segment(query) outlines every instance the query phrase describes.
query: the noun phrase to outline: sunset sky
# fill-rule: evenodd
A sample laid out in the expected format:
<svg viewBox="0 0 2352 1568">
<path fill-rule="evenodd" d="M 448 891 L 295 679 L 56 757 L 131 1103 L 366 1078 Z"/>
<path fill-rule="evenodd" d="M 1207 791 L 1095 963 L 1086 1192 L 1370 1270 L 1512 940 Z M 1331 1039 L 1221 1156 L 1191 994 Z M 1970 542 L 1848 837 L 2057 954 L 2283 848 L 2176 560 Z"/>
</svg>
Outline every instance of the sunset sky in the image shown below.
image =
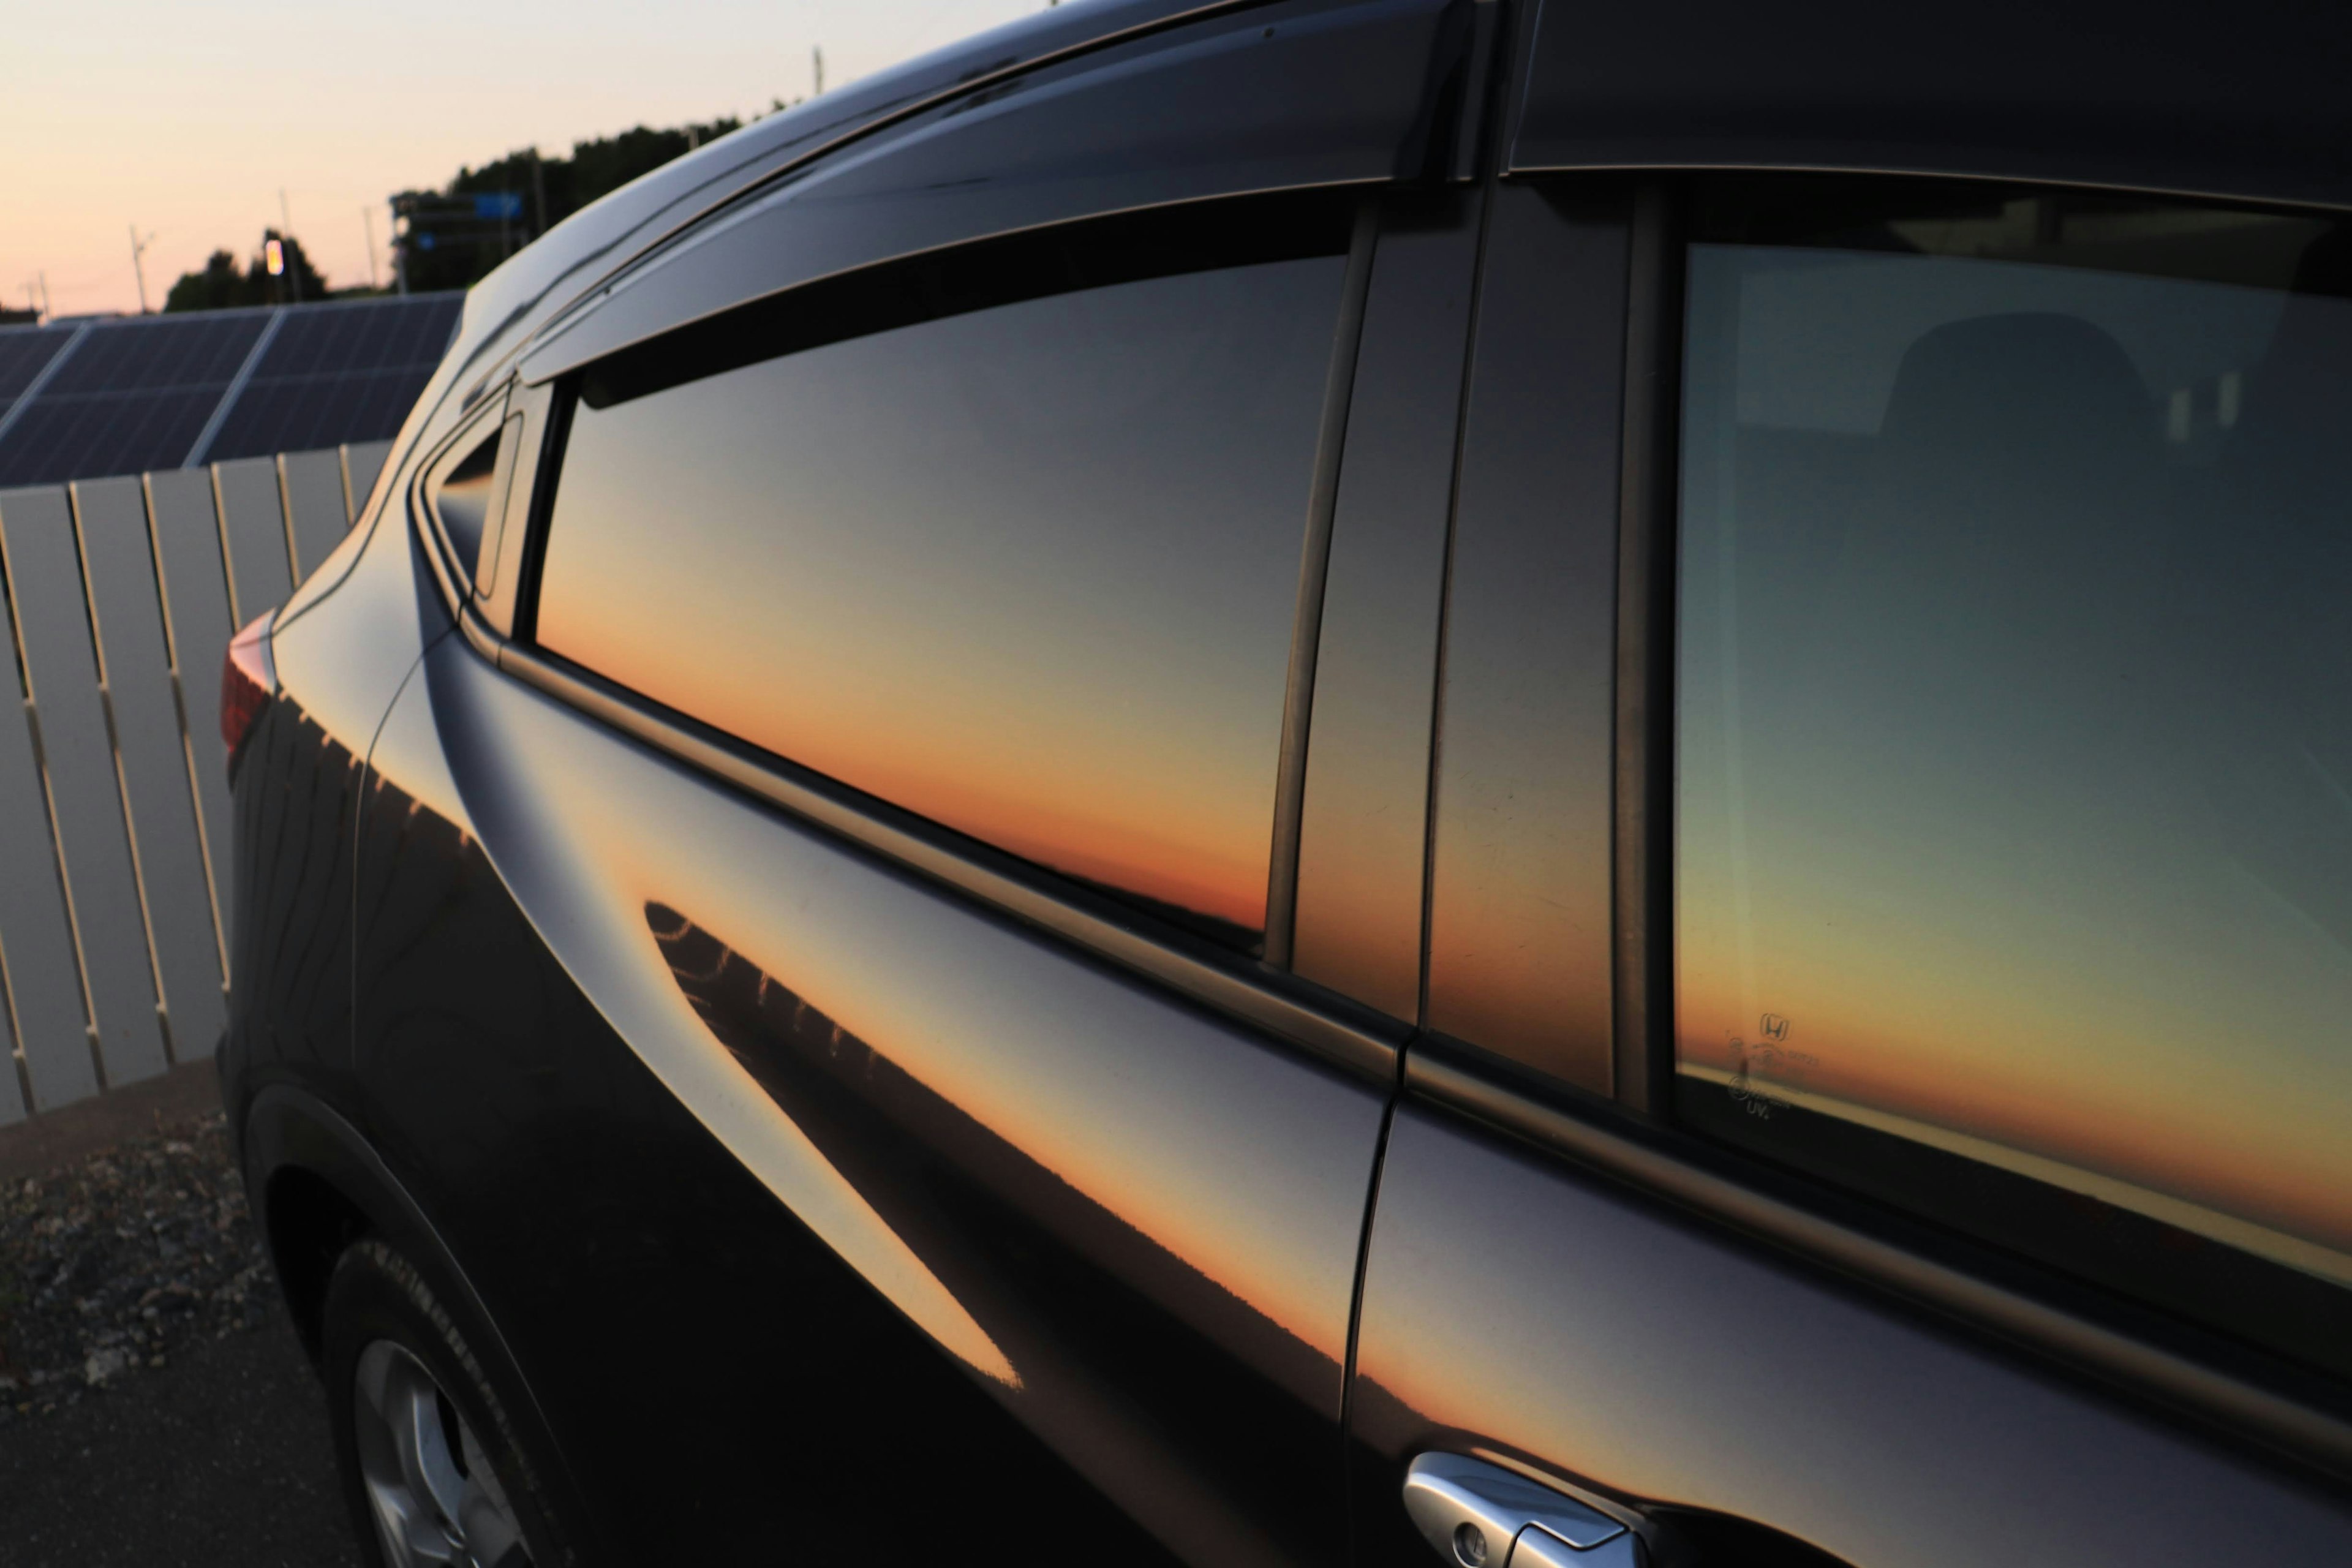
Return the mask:
<svg viewBox="0 0 2352 1568">
<path fill-rule="evenodd" d="M 155 237 L 143 259 L 149 304 L 217 247 L 246 256 L 279 219 L 281 188 L 295 233 L 334 287 L 368 280 L 370 254 L 362 209 L 373 215 L 376 270 L 389 279 L 387 197 L 535 143 L 549 156 L 567 153 L 573 141 L 631 128 L 754 114 L 812 90 L 812 47 L 823 47 L 829 89 L 1044 7 L 1044 0 L 674 0 L 660 7 L 604 0 L 421 0 L 393 7 L 258 0 L 232 10 L 148 0 L 80 0 L 12 16 L 0 63 L 0 303 L 22 309 L 36 274 L 44 272 L 56 314 L 137 310 L 130 226 Z"/>
</svg>

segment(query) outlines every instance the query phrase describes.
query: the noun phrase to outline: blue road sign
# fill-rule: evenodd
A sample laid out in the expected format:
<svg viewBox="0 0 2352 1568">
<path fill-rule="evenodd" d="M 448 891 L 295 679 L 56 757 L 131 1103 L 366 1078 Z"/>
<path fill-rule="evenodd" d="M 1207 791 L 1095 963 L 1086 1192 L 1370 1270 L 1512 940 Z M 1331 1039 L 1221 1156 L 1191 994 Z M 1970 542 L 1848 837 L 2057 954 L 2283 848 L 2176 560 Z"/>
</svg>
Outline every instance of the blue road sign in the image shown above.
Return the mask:
<svg viewBox="0 0 2352 1568">
<path fill-rule="evenodd" d="M 520 193 L 497 192 L 473 195 L 474 216 L 482 220 L 519 219 L 522 213 L 522 198 Z"/>
</svg>

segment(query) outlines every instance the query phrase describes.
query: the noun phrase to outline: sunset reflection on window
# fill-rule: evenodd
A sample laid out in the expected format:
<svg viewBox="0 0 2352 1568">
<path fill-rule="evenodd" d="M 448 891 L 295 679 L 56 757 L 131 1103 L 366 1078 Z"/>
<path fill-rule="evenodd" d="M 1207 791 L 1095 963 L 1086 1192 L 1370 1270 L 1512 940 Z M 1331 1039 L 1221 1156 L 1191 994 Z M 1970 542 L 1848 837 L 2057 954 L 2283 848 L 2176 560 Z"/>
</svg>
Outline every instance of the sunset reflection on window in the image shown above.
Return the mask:
<svg viewBox="0 0 2352 1568">
<path fill-rule="evenodd" d="M 551 527 L 538 637 L 551 650 L 799 764 L 1061 872 L 1251 946 L 1262 931 L 1291 625 L 1321 402 L 1345 260 L 1333 255 L 1146 279 L 969 312 L 793 353 L 575 416 Z"/>
<path fill-rule="evenodd" d="M 2303 219 L 1978 201 L 1951 223 L 1849 221 L 1822 245 L 1700 243 L 1690 253 L 1680 597 L 1676 1021 L 1681 1110 L 1700 1126 L 2310 1358 L 2352 1367 L 2343 1287 L 2352 1278 L 2352 300 L 2345 237 Z"/>
</svg>

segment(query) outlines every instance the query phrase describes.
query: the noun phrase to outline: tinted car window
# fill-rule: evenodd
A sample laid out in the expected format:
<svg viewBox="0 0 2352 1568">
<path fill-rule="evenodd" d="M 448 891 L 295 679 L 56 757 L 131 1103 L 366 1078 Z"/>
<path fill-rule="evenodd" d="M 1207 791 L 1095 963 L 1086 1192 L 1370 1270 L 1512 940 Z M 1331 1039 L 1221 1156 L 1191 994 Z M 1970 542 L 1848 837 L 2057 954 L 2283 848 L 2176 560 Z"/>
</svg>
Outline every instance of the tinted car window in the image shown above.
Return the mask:
<svg viewBox="0 0 2352 1568">
<path fill-rule="evenodd" d="M 500 462 L 504 425 L 493 422 L 462 438 L 429 475 L 425 483 L 426 500 L 450 545 L 457 567 L 470 579 L 482 568 L 495 569 L 495 554 L 487 562 L 482 557 L 486 531 L 495 535 L 488 526 L 504 497 L 506 472 Z"/>
<path fill-rule="evenodd" d="M 1004 247 L 761 311 L 745 325 L 795 350 L 751 364 L 726 333 L 686 338 L 666 372 L 658 355 L 590 373 L 568 439 L 548 535 L 536 637 L 550 650 L 792 761 L 1075 878 L 1175 914 L 1247 947 L 1262 931 L 1292 620 L 1323 395 L 1344 270 L 1345 215 L 1307 235 L 1274 225 L 1281 258 L 1252 261 L 1170 244 L 1177 276 L 1140 276 L 1161 247 L 1076 240 L 1009 270 Z M 832 342 L 843 321 L 871 331 Z"/>
<path fill-rule="evenodd" d="M 1701 1126 L 2314 1360 L 2352 1372 L 2352 236 L 2309 218 L 1974 189 L 1804 184 L 1729 186 L 1704 202 L 1688 262 L 1677 715 L 1677 1106 Z"/>
</svg>

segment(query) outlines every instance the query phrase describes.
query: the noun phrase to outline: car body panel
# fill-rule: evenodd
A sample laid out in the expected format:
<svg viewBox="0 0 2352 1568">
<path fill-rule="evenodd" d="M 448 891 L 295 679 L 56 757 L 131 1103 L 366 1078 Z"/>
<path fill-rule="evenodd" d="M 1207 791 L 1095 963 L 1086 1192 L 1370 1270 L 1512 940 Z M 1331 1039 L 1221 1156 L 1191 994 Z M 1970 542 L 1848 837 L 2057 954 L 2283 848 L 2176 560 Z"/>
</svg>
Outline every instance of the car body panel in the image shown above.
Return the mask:
<svg viewBox="0 0 2352 1568">
<path fill-rule="evenodd" d="M 2026 1362 L 1949 1323 L 1940 1324 L 1451 1113 L 1408 1104 L 1391 1130 L 1369 1256 L 1353 1426 L 1371 1563 L 1410 1568 L 1431 1559 L 1395 1500 L 1407 1459 L 1426 1449 L 1492 1454 L 1668 1521 L 1690 1510 L 1753 1526 L 1748 1543 L 1792 1540 L 1858 1568 L 1959 1568 L 2019 1561 L 2122 1565 L 2341 1563 L 2352 1515 L 2344 1503 Z"/>
<path fill-rule="evenodd" d="M 492 868 L 442 750 L 432 680 L 423 668 L 404 689 L 373 749 L 358 848 L 358 1077 L 371 1145 L 464 1268 L 576 1478 L 593 1561 L 740 1560 L 770 1551 L 782 1519 L 814 1550 L 859 1552 L 914 1475 L 981 1540 L 1022 1529 L 1032 1499 L 1150 1562 L 1155 1549 L 1024 1433 L 805 1227 L 667 1092 L 555 962 Z M 438 644 L 436 659 L 474 659 L 454 637 Z"/>
<path fill-rule="evenodd" d="M 1337 1424 L 1360 1217 L 1384 1102 L 1379 1089 L 1285 1051 L 771 813 L 501 675 L 455 640 L 427 660 L 436 713 L 467 813 L 539 937 L 671 1094 L 805 1225 L 930 1339 L 1189 1559 L 1235 1562 L 1317 1561 L 1337 1538 Z M 1179 1414 L 1193 1401 L 1213 1401 L 1221 1439 Z M 964 1202 L 1000 1216 L 989 1226 L 950 1219 Z M 1264 1507 L 1265 1518 L 1218 1497 L 1221 1486 Z M 1073 1366 L 1070 1344 L 1091 1340 L 1094 1355 Z"/>
</svg>

